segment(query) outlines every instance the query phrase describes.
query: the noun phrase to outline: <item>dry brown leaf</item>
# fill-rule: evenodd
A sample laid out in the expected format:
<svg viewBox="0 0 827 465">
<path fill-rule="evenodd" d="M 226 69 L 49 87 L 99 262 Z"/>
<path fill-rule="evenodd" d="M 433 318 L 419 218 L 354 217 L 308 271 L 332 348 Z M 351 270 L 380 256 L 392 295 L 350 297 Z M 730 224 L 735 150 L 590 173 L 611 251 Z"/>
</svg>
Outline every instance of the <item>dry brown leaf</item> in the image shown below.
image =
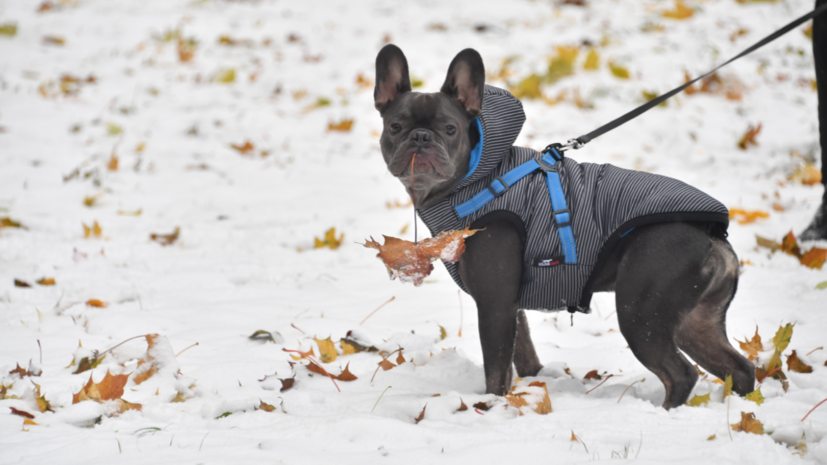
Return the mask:
<svg viewBox="0 0 827 465">
<path fill-rule="evenodd" d="M 348 363 L 340 375 L 336 376 L 333 376 L 338 380 L 347 382 L 357 380 L 355 379 L 359 379 L 349 371 L 349 363 Z"/>
<path fill-rule="evenodd" d="M 0 219 L 0 230 L 7 227 L 14 228 L 20 228 L 22 227 L 21 223 L 18 222 L 13 220 L 9 217 L 3 217 L 1 218 Z"/>
<path fill-rule="evenodd" d="M 736 340 L 739 344 L 742 350 L 747 353 L 750 361 L 757 360 L 758 352 L 763 351 L 763 347 L 760 335 L 758 333 L 758 327 L 756 326 L 755 334 L 752 339 L 746 339 L 742 342 Z"/>
<path fill-rule="evenodd" d="M 25 411 L 19 410 L 13 407 L 9 407 L 11 411 L 12 414 L 16 415 L 21 416 L 28 419 L 35 419 L 34 415 Z"/>
<path fill-rule="evenodd" d="M 465 239 L 479 231 L 467 229 L 460 231 L 444 231 L 435 238 L 429 238 L 416 243 L 392 237 L 384 236 L 385 240 L 384 245 L 380 245 L 372 239 L 366 242 L 363 246 L 381 251 L 377 255 L 387 267 L 391 279 L 399 278 L 403 282 L 412 282 L 416 286 L 421 285 L 423 281 L 433 270 L 432 262 L 441 259 L 448 263 L 456 262 L 465 249 Z"/>
<path fill-rule="evenodd" d="M 167 234 L 160 234 L 154 233 L 150 234 L 150 239 L 159 243 L 164 246 L 172 245 L 176 241 L 178 240 L 180 232 L 180 227 L 176 227 L 173 233 Z"/>
<path fill-rule="evenodd" d="M 800 373 L 812 373 L 813 371 L 812 367 L 806 364 L 799 359 L 797 355 L 795 350 L 793 350 L 792 354 L 787 357 L 787 366 L 788 370 Z"/>
<path fill-rule="evenodd" d="M 39 409 L 41 413 L 45 413 L 47 411 L 53 411 L 53 410 L 49 402 L 46 400 L 45 395 L 41 395 L 41 389 L 39 385 L 33 382 L 32 383 L 35 387 L 35 398 Z"/>
<path fill-rule="evenodd" d="M 731 425 L 733 431 L 741 431 L 754 434 L 764 434 L 763 424 L 755 418 L 755 413 L 749 413 L 741 412 L 741 421 Z"/>
<path fill-rule="evenodd" d="M 290 389 L 294 386 L 295 381 L 295 377 L 291 377 L 293 378 L 280 379 L 282 386 L 280 389 L 280 392 L 284 392 Z"/>
<path fill-rule="evenodd" d="M 125 385 L 128 379 L 128 375 L 124 374 L 118 375 L 112 375 L 108 370 L 101 383 L 94 383 L 91 375 L 87 383 L 78 393 L 74 394 L 72 404 L 76 404 L 83 401 L 92 400 L 100 403 L 104 401 L 119 399 L 123 394 Z"/>
<path fill-rule="evenodd" d="M 415 424 L 417 424 L 424 419 L 425 411 L 427 407 L 427 404 L 426 404 L 418 417 L 413 420 L 415 420 Z"/>
<path fill-rule="evenodd" d="M 177 51 L 180 61 L 185 63 L 191 61 L 194 56 L 198 43 L 195 39 L 191 38 L 185 39 L 179 38 L 177 42 Z"/>
<path fill-rule="evenodd" d="M 17 287 L 26 288 L 30 288 L 31 286 L 30 284 L 26 282 L 19 279 L 14 279 L 14 286 Z"/>
<path fill-rule="evenodd" d="M 756 140 L 757 135 L 760 133 L 762 126 L 760 123 L 754 128 L 751 124 L 743 136 L 742 136 L 737 145 L 742 150 L 747 150 L 751 145 L 757 146 L 758 144 Z"/>
<path fill-rule="evenodd" d="M 378 363 L 379 367 L 380 367 L 385 371 L 387 371 L 395 367 L 396 365 L 386 359 L 384 359 Z"/>
<path fill-rule="evenodd" d="M 260 400 L 260 404 L 258 408 L 267 412 L 272 412 L 277 410 L 276 407 L 275 407 Z"/>
<path fill-rule="evenodd" d="M 460 402 L 461 402 L 460 406 L 457 410 L 457 412 L 469 410 L 467 406 L 461 398 L 460 397 Z"/>
<path fill-rule="evenodd" d="M 800 261 L 801 264 L 810 268 L 817 269 L 821 269 L 827 260 L 827 249 L 814 247 L 808 251 L 801 256 Z"/>
</svg>

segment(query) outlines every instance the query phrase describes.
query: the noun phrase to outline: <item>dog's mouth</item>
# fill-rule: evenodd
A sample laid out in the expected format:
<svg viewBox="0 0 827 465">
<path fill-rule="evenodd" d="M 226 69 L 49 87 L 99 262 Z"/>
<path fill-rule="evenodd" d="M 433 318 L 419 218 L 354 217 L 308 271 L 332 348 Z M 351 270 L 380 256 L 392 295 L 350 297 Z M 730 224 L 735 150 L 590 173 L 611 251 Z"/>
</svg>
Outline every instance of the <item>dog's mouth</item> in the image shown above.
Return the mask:
<svg viewBox="0 0 827 465">
<path fill-rule="evenodd" d="M 404 154 L 398 155 L 389 167 L 391 174 L 400 178 L 410 176 L 412 168 L 414 175 L 433 173 L 441 177 L 447 178 L 451 177 L 453 173 L 449 173 L 447 167 L 438 160 L 438 155 L 429 150 L 407 150 Z"/>
</svg>

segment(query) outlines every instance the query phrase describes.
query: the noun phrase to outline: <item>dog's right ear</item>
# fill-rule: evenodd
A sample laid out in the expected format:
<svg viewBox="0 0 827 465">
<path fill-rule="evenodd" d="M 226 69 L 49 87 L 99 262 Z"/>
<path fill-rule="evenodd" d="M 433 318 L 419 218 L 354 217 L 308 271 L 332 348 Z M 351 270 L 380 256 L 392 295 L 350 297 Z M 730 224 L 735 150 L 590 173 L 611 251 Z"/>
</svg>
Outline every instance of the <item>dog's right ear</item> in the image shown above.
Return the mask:
<svg viewBox="0 0 827 465">
<path fill-rule="evenodd" d="M 388 44 L 381 49 L 376 59 L 376 82 L 374 92 L 375 107 L 383 114 L 387 104 L 403 93 L 412 91 L 410 80 L 407 61 L 402 51 L 396 46 L 392 44 Z"/>
</svg>

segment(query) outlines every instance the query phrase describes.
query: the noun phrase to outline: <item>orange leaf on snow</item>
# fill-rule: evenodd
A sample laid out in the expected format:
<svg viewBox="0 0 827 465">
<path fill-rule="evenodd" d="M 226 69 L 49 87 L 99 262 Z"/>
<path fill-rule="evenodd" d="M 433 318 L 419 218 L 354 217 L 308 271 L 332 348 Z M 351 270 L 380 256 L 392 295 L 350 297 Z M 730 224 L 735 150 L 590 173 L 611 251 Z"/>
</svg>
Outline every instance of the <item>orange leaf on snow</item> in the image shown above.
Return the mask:
<svg viewBox="0 0 827 465">
<path fill-rule="evenodd" d="M 800 259 L 801 264 L 810 268 L 817 269 L 821 269 L 827 260 L 827 249 L 814 247 L 812 249 L 802 255 Z"/>
<path fill-rule="evenodd" d="M 378 363 L 379 367 L 380 367 L 385 371 L 387 371 L 395 367 L 396 365 L 386 359 L 383 359 L 382 361 Z"/>
<path fill-rule="evenodd" d="M 694 15 L 694 10 L 688 7 L 680 0 L 676 0 L 674 9 L 668 10 L 663 12 L 662 15 L 665 18 L 680 20 L 688 19 Z"/>
<path fill-rule="evenodd" d="M 28 419 L 35 419 L 34 415 L 31 414 L 25 411 L 19 410 L 13 407 L 8 407 L 11 409 L 11 413 L 15 415 L 21 416 Z"/>
<path fill-rule="evenodd" d="M 124 392 L 124 386 L 128 379 L 128 375 L 124 374 L 118 375 L 112 375 L 108 370 L 101 383 L 94 383 L 91 375 L 87 383 L 78 393 L 74 394 L 72 404 L 76 404 L 83 401 L 92 400 L 100 403 L 104 401 L 120 399 Z"/>
<path fill-rule="evenodd" d="M 86 305 L 93 307 L 100 308 L 104 308 L 108 306 L 108 304 L 98 299 L 91 299 L 86 302 Z"/>
<path fill-rule="evenodd" d="M 756 360 L 759 352 L 763 350 L 761 338 L 758 333 L 758 327 L 756 326 L 755 334 L 752 339 L 746 339 L 742 342 L 736 340 L 739 344 L 742 350 L 747 353 L 750 361 Z"/>
<path fill-rule="evenodd" d="M 788 370 L 800 373 L 812 373 L 813 371 L 812 367 L 806 364 L 799 359 L 797 355 L 795 350 L 793 350 L 792 354 L 787 357 L 787 364 Z"/>
<path fill-rule="evenodd" d="M 296 361 L 300 360 L 305 359 L 311 356 L 315 356 L 315 354 L 313 349 L 312 346 L 310 350 L 306 352 L 302 352 L 298 350 L 294 350 L 282 349 L 283 351 L 291 353 L 291 357 Z M 292 353 L 297 353 L 300 355 L 296 356 L 297 355 L 292 355 Z"/>
<path fill-rule="evenodd" d="M 264 401 L 260 401 L 259 409 L 263 410 L 267 412 L 272 412 L 277 410 L 275 406 L 262 402 Z"/>
<path fill-rule="evenodd" d="M 239 152 L 243 155 L 245 155 L 249 152 L 253 151 L 256 147 L 248 140 L 242 145 L 230 144 L 230 148 L 231 147 Z"/>
<path fill-rule="evenodd" d="M 747 150 L 749 146 L 753 145 L 757 146 L 758 144 L 756 140 L 757 135 L 760 133 L 762 126 L 759 122 L 758 127 L 749 126 L 747 131 L 741 138 L 737 144 L 739 148 L 743 150 Z"/>
<path fill-rule="evenodd" d="M 764 430 L 763 425 L 760 421 L 756 419 L 754 413 L 749 413 L 741 412 L 741 421 L 731 425 L 733 431 L 741 431 L 754 434 L 764 434 Z"/>
<path fill-rule="evenodd" d="M 423 408 L 421 412 L 418 417 L 413 420 L 415 420 L 415 424 L 417 424 L 423 420 L 425 415 L 426 407 L 427 409 L 427 403 Z"/>
<path fill-rule="evenodd" d="M 387 268 L 391 279 L 399 278 L 403 282 L 412 282 L 416 286 L 421 285 L 423 281 L 433 270 L 432 262 L 441 259 L 446 262 L 451 263 L 456 262 L 465 250 L 465 239 L 479 231 L 467 229 L 460 231 L 446 231 L 441 233 L 435 238 L 429 238 L 416 243 L 392 237 L 384 236 L 385 240 L 384 246 L 376 242 L 372 238 L 364 244 L 365 247 L 379 250 L 377 257 L 381 259 Z"/>
<path fill-rule="evenodd" d="M 331 123 L 333 122 L 328 123 L 328 131 L 336 131 L 347 132 L 351 130 L 354 120 L 352 119 L 344 119 L 337 123 Z"/>
<path fill-rule="evenodd" d="M 734 219 L 740 224 L 748 224 L 756 221 L 757 219 L 762 218 L 762 219 L 769 218 L 769 213 L 764 211 L 758 210 L 750 211 L 738 208 L 733 208 L 729 210 L 729 215 L 730 219 Z"/>
<path fill-rule="evenodd" d="M 38 284 L 42 286 L 51 286 L 56 284 L 56 282 L 54 278 L 47 278 L 45 277 L 35 282 Z"/>
<path fill-rule="evenodd" d="M 338 380 L 347 382 L 357 380 L 355 379 L 359 379 L 349 371 L 349 363 L 348 363 L 340 375 L 336 376 L 333 376 Z"/>
</svg>

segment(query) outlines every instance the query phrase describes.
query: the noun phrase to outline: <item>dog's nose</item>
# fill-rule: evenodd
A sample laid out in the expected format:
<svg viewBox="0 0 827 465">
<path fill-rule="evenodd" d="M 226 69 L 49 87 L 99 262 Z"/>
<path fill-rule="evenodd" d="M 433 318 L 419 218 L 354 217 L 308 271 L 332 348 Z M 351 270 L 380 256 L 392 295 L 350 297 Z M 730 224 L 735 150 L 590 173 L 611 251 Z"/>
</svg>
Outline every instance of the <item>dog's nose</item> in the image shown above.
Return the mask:
<svg viewBox="0 0 827 465">
<path fill-rule="evenodd" d="M 411 134 L 410 139 L 417 143 L 420 144 L 427 142 L 431 140 L 431 135 L 429 131 L 420 129 L 418 130 L 414 130 Z"/>
</svg>

